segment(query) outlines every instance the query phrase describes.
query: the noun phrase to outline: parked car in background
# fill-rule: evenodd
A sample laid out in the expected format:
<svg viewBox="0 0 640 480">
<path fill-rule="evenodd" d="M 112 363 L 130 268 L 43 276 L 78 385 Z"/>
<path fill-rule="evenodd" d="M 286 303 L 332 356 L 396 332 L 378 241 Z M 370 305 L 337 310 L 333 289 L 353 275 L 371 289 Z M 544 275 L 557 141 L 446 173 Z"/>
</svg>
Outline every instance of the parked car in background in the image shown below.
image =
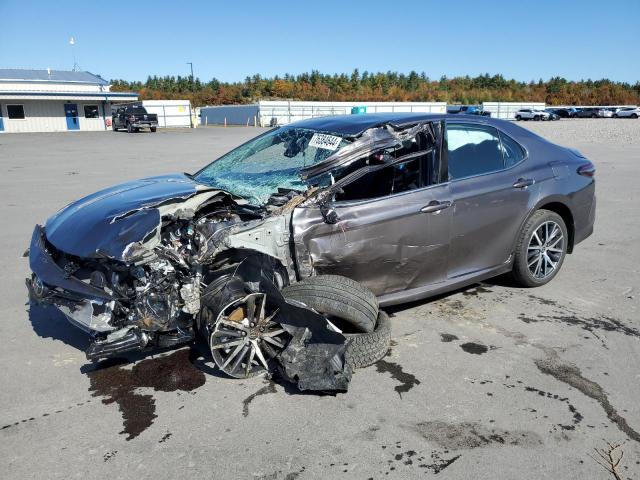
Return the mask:
<svg viewBox="0 0 640 480">
<path fill-rule="evenodd" d="M 636 118 L 640 117 L 640 107 L 623 107 L 618 110 L 614 116 L 617 118 Z"/>
<path fill-rule="evenodd" d="M 554 111 L 555 109 L 548 108 L 544 110 L 549 114 L 549 116 L 548 120 L 555 121 L 555 120 L 559 120 L 561 117 L 558 113 Z"/>
<path fill-rule="evenodd" d="M 594 108 L 588 107 L 590 108 L 582 108 L 578 109 L 576 114 L 576 118 L 597 118 L 598 116 L 598 112 L 599 108 Z"/>
<path fill-rule="evenodd" d="M 483 110 L 481 106 L 469 105 L 465 105 L 457 106 L 455 105 L 447 108 L 447 113 L 452 114 L 462 114 L 475 115 L 486 116 L 490 117 L 491 113 Z"/>
<path fill-rule="evenodd" d="M 130 133 L 139 131 L 142 128 L 148 128 L 152 132 L 156 132 L 158 121 L 157 114 L 151 114 L 146 111 L 145 107 L 139 104 L 130 104 L 119 107 L 112 115 L 112 127 L 113 131 L 117 131 L 119 129 L 126 129 Z"/>
<path fill-rule="evenodd" d="M 517 121 L 524 120 L 533 120 L 537 121 L 544 120 L 550 120 L 550 114 L 544 110 L 530 109 L 521 109 L 516 112 L 515 118 Z"/>
<path fill-rule="evenodd" d="M 608 108 L 602 108 L 597 110 L 597 116 L 601 118 L 612 118 L 613 114 L 612 110 Z"/>
<path fill-rule="evenodd" d="M 574 108 L 548 108 L 545 110 L 550 111 L 554 111 L 552 112 L 556 114 L 561 118 L 573 118 L 578 110 Z"/>
</svg>

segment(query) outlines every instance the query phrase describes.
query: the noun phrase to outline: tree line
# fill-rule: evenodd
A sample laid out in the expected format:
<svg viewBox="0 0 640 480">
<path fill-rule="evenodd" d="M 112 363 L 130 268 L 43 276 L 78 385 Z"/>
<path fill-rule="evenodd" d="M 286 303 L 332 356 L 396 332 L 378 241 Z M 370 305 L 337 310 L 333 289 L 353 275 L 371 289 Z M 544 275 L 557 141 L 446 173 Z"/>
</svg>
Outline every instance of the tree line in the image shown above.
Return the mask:
<svg viewBox="0 0 640 480">
<path fill-rule="evenodd" d="M 393 72 L 373 73 L 356 69 L 350 74 L 323 74 L 314 70 L 309 73 L 264 78 L 258 74 L 246 78 L 241 82 L 221 82 L 214 78 L 208 82 L 188 76 L 149 76 L 145 82 L 116 79 L 111 81 L 113 91 L 138 91 L 141 99 L 189 99 L 194 106 L 253 103 L 258 100 L 279 99 L 314 101 L 443 101 L 452 104 L 477 104 L 487 101 L 528 101 L 543 102 L 553 105 L 603 105 L 640 104 L 640 81 L 633 84 L 605 79 L 572 81 L 559 77 L 543 80 L 524 82 L 505 78 L 499 74 L 432 79 L 424 73 L 412 71 L 408 74 Z"/>
</svg>

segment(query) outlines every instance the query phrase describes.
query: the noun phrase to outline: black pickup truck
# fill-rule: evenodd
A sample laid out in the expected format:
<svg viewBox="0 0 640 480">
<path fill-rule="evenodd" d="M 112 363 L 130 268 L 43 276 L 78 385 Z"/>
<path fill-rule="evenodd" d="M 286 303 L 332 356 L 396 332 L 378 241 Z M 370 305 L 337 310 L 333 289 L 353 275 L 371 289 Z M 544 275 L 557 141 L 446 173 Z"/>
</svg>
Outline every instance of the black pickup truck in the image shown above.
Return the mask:
<svg viewBox="0 0 640 480">
<path fill-rule="evenodd" d="M 114 132 L 120 129 L 126 128 L 129 133 L 136 132 L 143 128 L 149 128 L 151 132 L 156 132 L 158 124 L 158 119 L 156 114 L 151 114 L 147 112 L 143 105 L 136 104 L 119 106 L 112 115 L 112 128 Z"/>
</svg>

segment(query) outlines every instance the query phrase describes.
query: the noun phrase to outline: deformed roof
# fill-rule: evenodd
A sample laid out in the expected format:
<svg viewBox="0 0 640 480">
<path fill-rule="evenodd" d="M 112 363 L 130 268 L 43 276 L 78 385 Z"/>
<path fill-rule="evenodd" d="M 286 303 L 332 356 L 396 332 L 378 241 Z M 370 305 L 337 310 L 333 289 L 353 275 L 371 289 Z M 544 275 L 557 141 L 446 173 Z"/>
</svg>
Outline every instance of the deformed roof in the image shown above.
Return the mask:
<svg viewBox="0 0 640 480">
<path fill-rule="evenodd" d="M 59 83 L 74 83 L 104 85 L 108 85 L 109 82 L 99 76 L 86 71 L 69 71 L 51 70 L 13 69 L 0 69 L 0 81 L 50 82 Z"/>
</svg>

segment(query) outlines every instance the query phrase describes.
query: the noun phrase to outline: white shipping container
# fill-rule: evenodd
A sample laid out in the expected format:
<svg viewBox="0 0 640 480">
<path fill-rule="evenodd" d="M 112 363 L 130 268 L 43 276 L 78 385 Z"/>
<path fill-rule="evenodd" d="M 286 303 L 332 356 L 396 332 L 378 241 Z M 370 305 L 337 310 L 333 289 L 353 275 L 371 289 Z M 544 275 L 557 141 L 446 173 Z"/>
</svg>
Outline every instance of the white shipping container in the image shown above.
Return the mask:
<svg viewBox="0 0 640 480">
<path fill-rule="evenodd" d="M 193 127 L 195 123 L 192 117 L 193 111 L 189 100 L 143 100 L 142 104 L 148 112 L 158 115 L 158 128 L 188 128 Z"/>
</svg>

